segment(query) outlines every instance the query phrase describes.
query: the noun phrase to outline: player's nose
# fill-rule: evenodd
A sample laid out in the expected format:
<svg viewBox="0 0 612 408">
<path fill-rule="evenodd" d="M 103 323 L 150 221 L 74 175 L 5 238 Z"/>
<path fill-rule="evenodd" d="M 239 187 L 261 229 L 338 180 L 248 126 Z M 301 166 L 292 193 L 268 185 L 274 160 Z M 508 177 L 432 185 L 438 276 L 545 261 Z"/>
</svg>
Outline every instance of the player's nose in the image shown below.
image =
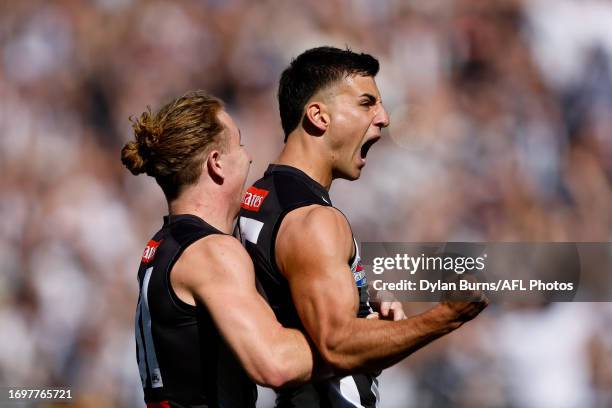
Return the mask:
<svg viewBox="0 0 612 408">
<path fill-rule="evenodd" d="M 389 116 L 386 110 L 382 104 L 380 104 L 380 106 L 377 112 L 374 122 L 375 126 L 379 127 L 380 129 L 385 128 L 389 126 L 390 120 Z"/>
</svg>

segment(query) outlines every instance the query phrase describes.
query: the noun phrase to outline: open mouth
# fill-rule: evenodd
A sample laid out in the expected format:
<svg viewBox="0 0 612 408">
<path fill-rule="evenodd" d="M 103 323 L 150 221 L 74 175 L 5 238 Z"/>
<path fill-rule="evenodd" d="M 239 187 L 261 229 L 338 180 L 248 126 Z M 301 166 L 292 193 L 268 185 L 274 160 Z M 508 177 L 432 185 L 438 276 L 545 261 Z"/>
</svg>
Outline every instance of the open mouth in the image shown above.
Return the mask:
<svg viewBox="0 0 612 408">
<path fill-rule="evenodd" d="M 371 139 L 370 139 L 363 144 L 361 148 L 361 159 L 365 159 L 367 155 L 369 150 L 380 138 L 380 136 L 378 136 Z"/>
</svg>

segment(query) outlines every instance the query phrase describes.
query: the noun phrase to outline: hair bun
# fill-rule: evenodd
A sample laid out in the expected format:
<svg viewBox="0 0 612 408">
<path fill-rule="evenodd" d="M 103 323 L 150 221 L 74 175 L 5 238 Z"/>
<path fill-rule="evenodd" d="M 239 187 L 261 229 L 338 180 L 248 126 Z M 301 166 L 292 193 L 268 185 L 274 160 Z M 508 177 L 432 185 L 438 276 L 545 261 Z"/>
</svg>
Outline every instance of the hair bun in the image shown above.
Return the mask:
<svg viewBox="0 0 612 408">
<path fill-rule="evenodd" d="M 126 144 L 122 150 L 122 161 L 127 168 L 135 175 L 145 172 L 150 175 L 157 176 L 156 174 L 149 174 L 147 167 L 149 160 L 156 148 L 163 130 L 159 124 L 157 124 L 151 113 L 150 106 L 147 111 L 143 112 L 138 119 L 134 120 L 130 118 L 134 132 L 135 140 Z"/>
<path fill-rule="evenodd" d="M 129 141 L 122 149 L 121 154 L 121 158 L 122 162 L 128 169 L 132 174 L 137 175 L 145 172 L 145 167 L 146 163 L 145 159 L 141 156 L 138 142 L 134 141 Z"/>
</svg>

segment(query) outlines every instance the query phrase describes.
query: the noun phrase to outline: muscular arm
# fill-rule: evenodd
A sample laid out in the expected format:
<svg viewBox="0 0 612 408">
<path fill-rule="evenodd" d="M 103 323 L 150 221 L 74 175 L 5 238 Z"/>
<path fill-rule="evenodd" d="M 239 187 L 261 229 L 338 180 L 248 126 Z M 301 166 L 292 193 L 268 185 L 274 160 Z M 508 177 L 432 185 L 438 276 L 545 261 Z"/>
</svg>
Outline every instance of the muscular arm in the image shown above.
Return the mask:
<svg viewBox="0 0 612 408">
<path fill-rule="evenodd" d="M 290 384 L 305 382 L 311 378 L 314 359 L 309 343 L 300 331 L 282 327 L 269 306 L 256 290 L 255 277 L 252 262 L 243 247 L 232 236 L 212 235 L 193 243 L 181 256 L 175 265 L 171 274 L 172 285 L 178 296 L 190 303 L 197 302 L 206 306 L 219 330 L 251 378 L 258 384 L 275 388 Z"/>
<path fill-rule="evenodd" d="M 348 263 L 352 250 L 352 234 L 345 218 L 336 210 L 330 207 L 311 206 L 292 211 L 281 224 L 276 242 L 276 259 L 280 269 L 288 280 L 295 306 L 305 328 L 324 360 L 341 373 L 382 369 L 394 364 L 425 345 L 457 328 L 464 322 L 474 317 L 483 307 L 482 303 L 464 303 L 462 313 L 446 304 L 441 304 L 422 314 L 398 321 L 369 320 L 356 318 L 358 303 L 358 294 Z"/>
</svg>

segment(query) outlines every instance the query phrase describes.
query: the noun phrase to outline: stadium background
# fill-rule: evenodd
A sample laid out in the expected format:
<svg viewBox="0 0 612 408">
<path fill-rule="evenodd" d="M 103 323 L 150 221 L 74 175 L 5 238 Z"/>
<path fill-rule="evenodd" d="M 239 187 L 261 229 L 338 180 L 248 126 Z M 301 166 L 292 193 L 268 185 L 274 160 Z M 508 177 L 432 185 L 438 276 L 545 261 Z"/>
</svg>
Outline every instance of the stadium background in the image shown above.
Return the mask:
<svg viewBox="0 0 612 408">
<path fill-rule="evenodd" d="M 134 354 L 133 316 L 137 295 L 136 270 L 145 241 L 159 227 L 165 208 L 161 192 L 151 178 L 133 176 L 120 165 L 119 148 L 131 136 L 128 117 L 197 87 L 223 97 L 240 126 L 247 146 L 255 158 L 248 182 L 255 180 L 283 145 L 274 89 L 280 73 L 291 57 L 314 45 L 333 45 L 371 53 L 379 58 L 382 68 L 377 80 L 393 122 L 383 141 L 372 148 L 362 179 L 357 183 L 337 182 L 330 192 L 337 206 L 347 213 L 361 241 L 610 241 L 612 209 L 612 3 L 605 1 L 537 0 L 531 1 L 308 1 L 295 2 L 216 0 L 186 2 L 121 0 L 69 1 L 0 1 L 0 386 L 70 387 L 78 398 L 73 407 L 141 406 L 142 397 Z M 383 373 L 381 407 L 612 407 L 612 308 L 607 303 L 562 303 L 527 309 L 492 307 L 472 323 Z M 270 392 L 262 392 L 260 406 L 270 405 Z M 417 311 L 424 305 L 406 304 L 408 311 Z"/>
</svg>

